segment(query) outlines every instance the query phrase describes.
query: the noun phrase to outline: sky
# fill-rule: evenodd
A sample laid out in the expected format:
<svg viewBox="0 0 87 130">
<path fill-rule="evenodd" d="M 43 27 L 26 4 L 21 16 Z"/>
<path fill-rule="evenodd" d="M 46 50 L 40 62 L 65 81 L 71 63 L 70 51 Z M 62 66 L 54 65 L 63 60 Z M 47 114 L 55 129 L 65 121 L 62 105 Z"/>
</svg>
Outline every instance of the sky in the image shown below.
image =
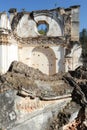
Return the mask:
<svg viewBox="0 0 87 130">
<path fill-rule="evenodd" d="M 25 10 L 30 12 L 31 11 L 38 10 L 47 9 L 51 9 L 59 7 L 62 7 L 67 8 L 74 5 L 78 5 L 82 6 L 80 8 L 80 29 L 78 30 L 82 31 L 83 28 L 87 28 L 87 0 L 1 0 L 0 5 L 0 12 L 7 11 L 7 13 L 9 9 L 12 8 L 17 8 L 18 11 L 21 11 L 22 9 L 26 9 Z"/>
</svg>

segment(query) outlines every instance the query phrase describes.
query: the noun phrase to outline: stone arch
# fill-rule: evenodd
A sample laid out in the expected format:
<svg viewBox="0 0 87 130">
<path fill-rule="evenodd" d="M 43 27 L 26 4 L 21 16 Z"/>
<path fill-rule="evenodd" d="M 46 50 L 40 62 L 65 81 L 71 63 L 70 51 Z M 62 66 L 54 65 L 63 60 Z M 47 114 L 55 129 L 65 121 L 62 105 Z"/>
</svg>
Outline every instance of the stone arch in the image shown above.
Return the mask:
<svg viewBox="0 0 87 130">
<path fill-rule="evenodd" d="M 39 32 L 38 31 L 37 25 L 41 23 L 43 23 L 47 24 L 48 28 L 46 35 L 47 36 L 63 36 L 64 32 L 64 26 L 62 17 L 61 19 L 57 16 L 53 15 L 55 14 L 46 13 L 42 14 L 40 12 L 37 14 L 33 14 L 34 18 L 32 19 L 31 17 L 30 19 L 28 14 L 24 14 L 18 23 L 16 28 L 15 31 L 15 32 L 18 36 L 23 38 L 34 37 L 40 36 Z"/>
<path fill-rule="evenodd" d="M 44 73 L 48 75 L 52 75 L 56 73 L 56 57 L 54 52 L 50 47 L 46 46 L 38 47 L 40 46 L 36 47 L 32 50 L 31 59 L 31 66 L 37 69 L 38 69 Z"/>
<path fill-rule="evenodd" d="M 40 15 L 36 15 L 34 19 L 35 20 L 37 24 L 41 21 L 43 21 L 48 24 L 49 28 L 47 32 L 47 36 L 63 36 L 64 31 L 63 24 L 57 17 L 56 19 L 51 16 L 52 17 L 48 16 L 47 15 L 47 14 L 42 15 L 44 14 L 38 14 Z"/>
</svg>

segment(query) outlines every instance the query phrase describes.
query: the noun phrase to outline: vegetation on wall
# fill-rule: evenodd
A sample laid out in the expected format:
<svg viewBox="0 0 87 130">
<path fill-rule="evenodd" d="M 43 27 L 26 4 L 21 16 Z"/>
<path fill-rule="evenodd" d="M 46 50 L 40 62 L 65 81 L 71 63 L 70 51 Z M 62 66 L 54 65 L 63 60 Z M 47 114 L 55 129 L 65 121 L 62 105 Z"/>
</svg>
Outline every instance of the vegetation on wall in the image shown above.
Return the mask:
<svg viewBox="0 0 87 130">
<path fill-rule="evenodd" d="M 37 31 L 39 32 L 39 34 L 44 35 L 46 35 L 46 31 L 42 29 L 42 30 Z"/>
<path fill-rule="evenodd" d="M 83 58 L 87 58 L 87 29 L 84 28 L 80 33 L 80 40 L 82 47 L 82 56 Z"/>
</svg>

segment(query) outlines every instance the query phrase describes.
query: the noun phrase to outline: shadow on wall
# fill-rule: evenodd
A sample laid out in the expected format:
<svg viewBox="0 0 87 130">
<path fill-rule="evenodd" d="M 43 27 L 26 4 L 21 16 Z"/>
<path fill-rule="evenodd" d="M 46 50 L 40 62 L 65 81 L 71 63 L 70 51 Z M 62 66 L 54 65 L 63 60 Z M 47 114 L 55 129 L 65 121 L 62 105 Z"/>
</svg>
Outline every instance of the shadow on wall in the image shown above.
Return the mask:
<svg viewBox="0 0 87 130">
<path fill-rule="evenodd" d="M 65 54 L 64 53 L 64 48 L 63 48 L 60 46 L 57 51 L 61 53 L 59 54 L 58 58 L 59 56 L 58 65 L 58 72 L 64 72 L 65 70 L 65 65 L 64 60 L 65 62 L 64 57 Z"/>
</svg>

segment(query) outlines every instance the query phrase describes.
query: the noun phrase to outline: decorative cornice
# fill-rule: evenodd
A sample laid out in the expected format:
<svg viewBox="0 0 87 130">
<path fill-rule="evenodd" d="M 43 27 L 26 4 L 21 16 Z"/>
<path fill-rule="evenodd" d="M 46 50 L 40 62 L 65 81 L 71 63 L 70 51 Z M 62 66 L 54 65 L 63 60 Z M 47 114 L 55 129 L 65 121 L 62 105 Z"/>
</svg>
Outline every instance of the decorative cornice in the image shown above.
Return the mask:
<svg viewBox="0 0 87 130">
<path fill-rule="evenodd" d="M 66 43 L 65 40 L 65 38 L 63 37 L 48 37 L 46 36 L 34 37 L 23 38 L 19 37 L 15 34 L 14 35 L 14 39 L 20 43 L 23 44 L 31 45 L 29 44 L 38 45 L 36 44 L 40 45 L 38 44 L 42 45 L 41 44 L 47 45 L 45 44 L 54 45 L 59 45 L 60 44 L 61 45 Z"/>
<path fill-rule="evenodd" d="M 8 44 L 9 43 L 8 40 L 9 39 L 7 34 L 1 34 L 0 37 L 0 44 Z"/>
</svg>

